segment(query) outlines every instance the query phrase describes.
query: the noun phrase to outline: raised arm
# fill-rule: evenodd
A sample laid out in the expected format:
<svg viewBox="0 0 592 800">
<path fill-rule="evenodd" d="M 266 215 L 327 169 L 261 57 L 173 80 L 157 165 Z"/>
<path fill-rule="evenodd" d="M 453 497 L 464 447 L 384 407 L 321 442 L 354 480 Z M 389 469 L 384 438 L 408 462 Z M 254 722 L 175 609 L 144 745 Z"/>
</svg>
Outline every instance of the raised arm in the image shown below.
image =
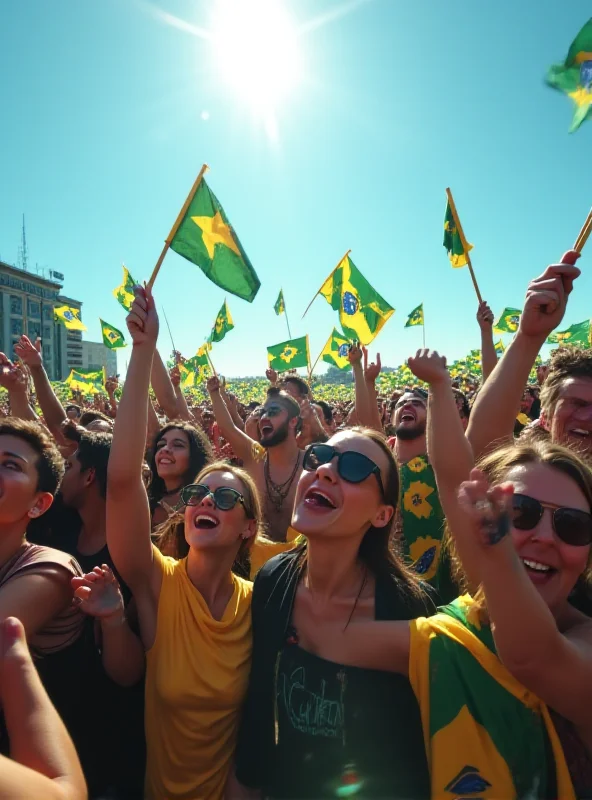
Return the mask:
<svg viewBox="0 0 592 800">
<path fill-rule="evenodd" d="M 180 410 L 178 406 L 177 399 L 169 374 L 160 354 L 159 351 L 155 349 L 152 365 L 151 376 L 151 384 L 158 402 L 169 420 L 173 420 L 179 417 Z"/>
<path fill-rule="evenodd" d="M 512 437 L 515 419 L 520 407 L 520 399 L 539 350 L 551 332 L 560 324 L 565 312 L 568 297 L 572 290 L 574 281 L 581 271 L 567 262 L 557 265 L 549 266 L 541 276 L 530 283 L 527 292 L 525 304 L 517 334 L 479 393 L 471 414 L 467 435 L 471 443 L 476 460 L 480 458 L 493 444 Z M 574 261 L 579 255 L 570 250 L 563 258 Z"/>
<path fill-rule="evenodd" d="M 234 423 L 220 391 L 220 379 L 216 376 L 211 376 L 207 382 L 207 387 L 210 397 L 214 414 L 222 435 L 230 445 L 235 454 L 247 464 L 252 461 L 253 447 L 255 443 L 244 431 L 239 429 Z"/>
<path fill-rule="evenodd" d="M 370 413 L 373 420 L 372 427 L 382 433 L 383 427 L 382 417 L 378 407 L 377 395 L 376 388 L 376 383 L 381 371 L 381 360 L 380 353 L 377 353 L 376 362 L 368 363 L 368 350 L 364 346 L 363 351 L 363 364 L 364 378 L 368 395 L 370 408 Z"/>
<path fill-rule="evenodd" d="M 587 620 L 566 633 L 561 632 L 552 613 L 528 575 L 514 547 L 509 531 L 508 513 L 511 508 L 513 485 L 507 484 L 491 488 L 485 475 L 475 469 L 459 491 L 459 511 L 453 529 L 461 559 L 469 552 L 471 558 L 480 558 L 480 574 L 498 656 L 514 677 L 553 709 L 576 725 L 589 730 L 592 704 L 592 624 Z"/>
<path fill-rule="evenodd" d="M 235 425 L 239 430 L 244 431 L 244 422 L 239 413 L 237 407 L 238 401 L 235 395 L 227 391 L 225 383 L 221 388 L 221 393 L 232 419 Z"/>
<path fill-rule="evenodd" d="M 497 356 L 493 339 L 493 314 L 490 308 L 486 302 L 482 301 L 479 305 L 477 315 L 477 319 L 481 333 L 481 342 L 482 372 L 483 382 L 485 382 L 497 364 Z"/>
<path fill-rule="evenodd" d="M 358 343 L 354 343 L 350 349 L 348 357 L 353 371 L 355 395 L 355 416 L 357 424 L 373 428 L 376 422 L 371 410 L 367 384 L 364 378 L 364 374 L 362 362 L 363 353 Z"/>
<path fill-rule="evenodd" d="M 111 377 L 106 381 L 105 388 L 107 392 L 111 411 L 110 415 L 114 420 L 117 415 L 117 409 L 118 405 L 116 397 L 115 392 L 118 387 L 118 381 L 117 377 Z"/>
<path fill-rule="evenodd" d="M 133 342 L 132 353 L 116 419 L 108 468 L 107 497 L 107 545 L 117 569 L 134 594 L 143 589 L 153 580 L 155 568 L 150 534 L 151 526 L 148 499 L 142 479 L 142 465 L 144 457 L 148 412 L 150 376 L 158 331 L 158 318 L 151 293 L 136 286 L 136 298 L 127 319 L 127 326 Z"/>
<path fill-rule="evenodd" d="M 15 353 L 27 366 L 31 373 L 38 402 L 47 426 L 55 438 L 61 441 L 61 426 L 67 418 L 64 408 L 55 394 L 43 365 L 41 350 L 41 343 L 38 339 L 34 345 L 28 337 L 23 335 L 15 346 Z"/>
<path fill-rule="evenodd" d="M 175 395 L 177 407 L 178 418 L 194 423 L 194 419 L 188 407 L 185 396 L 181 387 L 181 376 L 178 366 L 175 366 L 169 373 L 171 382 Z"/>
<path fill-rule="evenodd" d="M 29 404 L 28 387 L 28 377 L 26 372 L 21 365 L 12 363 L 4 353 L 0 353 L 0 385 L 8 391 L 11 415 L 23 419 L 28 420 L 37 421 L 37 416 Z"/>
</svg>

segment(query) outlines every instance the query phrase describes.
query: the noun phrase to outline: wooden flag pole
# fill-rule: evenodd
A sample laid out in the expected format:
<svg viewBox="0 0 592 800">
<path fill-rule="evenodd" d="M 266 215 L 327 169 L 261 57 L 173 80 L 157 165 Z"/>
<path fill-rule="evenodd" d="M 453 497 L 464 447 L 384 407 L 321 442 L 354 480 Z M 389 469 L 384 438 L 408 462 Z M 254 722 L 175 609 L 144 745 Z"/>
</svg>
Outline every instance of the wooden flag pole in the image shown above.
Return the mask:
<svg viewBox="0 0 592 800">
<path fill-rule="evenodd" d="M 321 358 L 322 354 L 332 338 L 333 334 L 331 334 L 329 338 L 323 347 L 317 358 L 314 363 L 310 371 L 310 372 L 311 377 L 313 373 L 316 366 Z"/>
<path fill-rule="evenodd" d="M 217 377 L 217 373 L 209 353 L 208 349 L 206 347 L 205 353 L 206 351 L 206 356 L 212 370 L 214 376 Z"/>
<path fill-rule="evenodd" d="M 206 172 L 209 168 L 207 164 L 204 164 L 201 169 L 181 210 L 166 240 L 163 248 L 148 283 L 148 288 L 152 289 L 153 286 L 169 247 L 180 225 Z"/>
<path fill-rule="evenodd" d="M 333 275 L 337 270 L 341 264 L 348 256 L 351 252 L 350 248 L 338 263 L 337 265 L 327 278 L 325 280 L 322 285 L 319 289 L 315 294 L 312 299 L 302 316 L 302 320 L 312 305 L 317 296 L 320 294 L 321 290 L 324 285 Z"/>
<path fill-rule="evenodd" d="M 284 304 L 284 313 L 286 320 L 287 327 L 290 341 L 292 339 L 292 335 L 291 333 L 289 321 L 287 313 L 287 308 L 285 300 L 285 297 L 283 293 L 283 289 L 281 290 Z"/>
<path fill-rule="evenodd" d="M 483 303 L 482 298 L 476 279 L 472 265 L 466 239 L 460 222 L 450 188 L 446 188 L 446 192 L 450 206 L 462 244 L 473 284 L 479 303 Z"/>
<path fill-rule="evenodd" d="M 425 313 L 423 313 L 424 320 L 423 321 L 422 327 L 423 341 L 423 346 L 424 350 L 426 348 L 425 339 Z"/>
<path fill-rule="evenodd" d="M 583 226 L 579 233 L 573 248 L 576 252 L 580 253 L 584 246 L 592 231 L 592 209 L 591 209 Z"/>
</svg>

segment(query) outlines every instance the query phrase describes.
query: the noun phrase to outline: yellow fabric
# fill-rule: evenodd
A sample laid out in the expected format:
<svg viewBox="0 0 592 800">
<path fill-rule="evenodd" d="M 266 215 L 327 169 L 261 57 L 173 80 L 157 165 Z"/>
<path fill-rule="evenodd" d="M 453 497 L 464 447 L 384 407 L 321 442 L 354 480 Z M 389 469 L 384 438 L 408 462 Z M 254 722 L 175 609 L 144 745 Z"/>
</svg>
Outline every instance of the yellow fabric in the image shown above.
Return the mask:
<svg viewBox="0 0 592 800">
<path fill-rule="evenodd" d="M 233 576 L 234 590 L 220 622 L 213 619 L 204 600 L 189 578 L 185 559 L 177 561 L 154 550 L 154 558 L 162 570 L 163 579 L 158 608 L 156 639 L 147 655 L 145 702 L 145 726 L 147 745 L 146 797 L 152 800 L 214 800 L 222 798 L 234 751 L 240 712 L 249 677 L 252 641 L 250 612 L 252 583 Z"/>
<path fill-rule="evenodd" d="M 558 795 L 561 800 L 576 800 L 564 753 L 546 705 L 517 681 L 508 671 L 494 653 L 456 619 L 444 614 L 438 614 L 430 618 L 420 618 L 410 622 L 410 635 L 409 679 L 419 704 L 432 789 L 432 800 L 448 800 L 452 795 L 435 789 L 446 785 L 445 775 L 458 774 L 467 763 L 486 774 L 491 786 L 478 796 L 495 800 L 513 796 L 513 780 L 506 764 L 501 757 L 486 730 L 476 722 L 465 705 L 450 726 L 430 737 L 430 641 L 437 636 L 444 635 L 464 646 L 478 662 L 504 689 L 515 696 L 527 707 L 542 715 L 554 755 Z M 467 595 L 464 599 L 468 603 L 473 602 Z M 457 746 L 462 740 L 462 747 Z"/>
<path fill-rule="evenodd" d="M 250 559 L 251 567 L 250 576 L 252 580 L 264 564 L 273 557 L 277 555 L 290 550 L 299 544 L 302 537 L 295 529 L 289 527 L 287 533 L 286 542 L 273 542 L 270 540 L 257 539 L 253 545 L 250 554 Z"/>
</svg>

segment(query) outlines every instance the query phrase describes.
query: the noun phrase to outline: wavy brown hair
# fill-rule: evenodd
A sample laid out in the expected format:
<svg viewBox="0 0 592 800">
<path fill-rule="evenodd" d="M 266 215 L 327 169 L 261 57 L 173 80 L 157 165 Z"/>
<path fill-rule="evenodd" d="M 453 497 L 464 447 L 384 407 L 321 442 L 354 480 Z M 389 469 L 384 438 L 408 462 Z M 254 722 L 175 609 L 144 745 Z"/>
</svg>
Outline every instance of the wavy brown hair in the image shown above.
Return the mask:
<svg viewBox="0 0 592 800">
<path fill-rule="evenodd" d="M 256 540 L 261 538 L 265 539 L 262 507 L 257 488 L 255 483 L 249 474 L 243 469 L 223 461 L 218 461 L 208 465 L 199 472 L 194 482 L 201 483 L 209 475 L 216 472 L 229 472 L 242 483 L 244 501 L 243 505 L 247 518 L 255 520 L 257 524 L 257 529 L 254 536 L 242 541 L 236 558 L 232 568 L 235 573 L 248 579 L 250 575 L 250 552 Z M 185 536 L 184 523 L 184 509 L 178 509 L 165 522 L 158 526 L 153 535 L 153 542 L 163 554 L 180 560 L 188 555 L 189 549 Z"/>
</svg>

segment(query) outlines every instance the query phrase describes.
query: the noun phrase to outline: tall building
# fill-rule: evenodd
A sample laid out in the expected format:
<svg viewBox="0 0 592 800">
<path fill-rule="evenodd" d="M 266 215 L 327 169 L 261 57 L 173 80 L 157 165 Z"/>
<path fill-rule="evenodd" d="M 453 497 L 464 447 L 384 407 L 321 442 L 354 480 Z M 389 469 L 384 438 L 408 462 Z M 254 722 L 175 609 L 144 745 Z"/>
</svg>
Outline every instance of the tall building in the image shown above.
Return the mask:
<svg viewBox="0 0 592 800">
<path fill-rule="evenodd" d="M 66 377 L 72 368 L 82 367 L 82 344 L 80 332 L 68 331 L 60 324 L 54 322 L 54 307 L 66 304 L 81 310 L 82 303 L 59 295 L 63 282 L 63 274 L 51 271 L 49 279 L 0 261 L 0 351 L 5 352 L 9 357 L 13 356 L 14 346 L 21 335 L 25 334 L 34 342 L 38 336 L 42 339 L 43 355 L 46 369 L 51 380 L 60 380 Z"/>
<path fill-rule="evenodd" d="M 98 370 L 105 367 L 108 376 L 114 376 L 118 373 L 116 351 L 109 349 L 103 343 L 83 341 L 82 344 L 82 368 L 86 370 Z"/>
</svg>

